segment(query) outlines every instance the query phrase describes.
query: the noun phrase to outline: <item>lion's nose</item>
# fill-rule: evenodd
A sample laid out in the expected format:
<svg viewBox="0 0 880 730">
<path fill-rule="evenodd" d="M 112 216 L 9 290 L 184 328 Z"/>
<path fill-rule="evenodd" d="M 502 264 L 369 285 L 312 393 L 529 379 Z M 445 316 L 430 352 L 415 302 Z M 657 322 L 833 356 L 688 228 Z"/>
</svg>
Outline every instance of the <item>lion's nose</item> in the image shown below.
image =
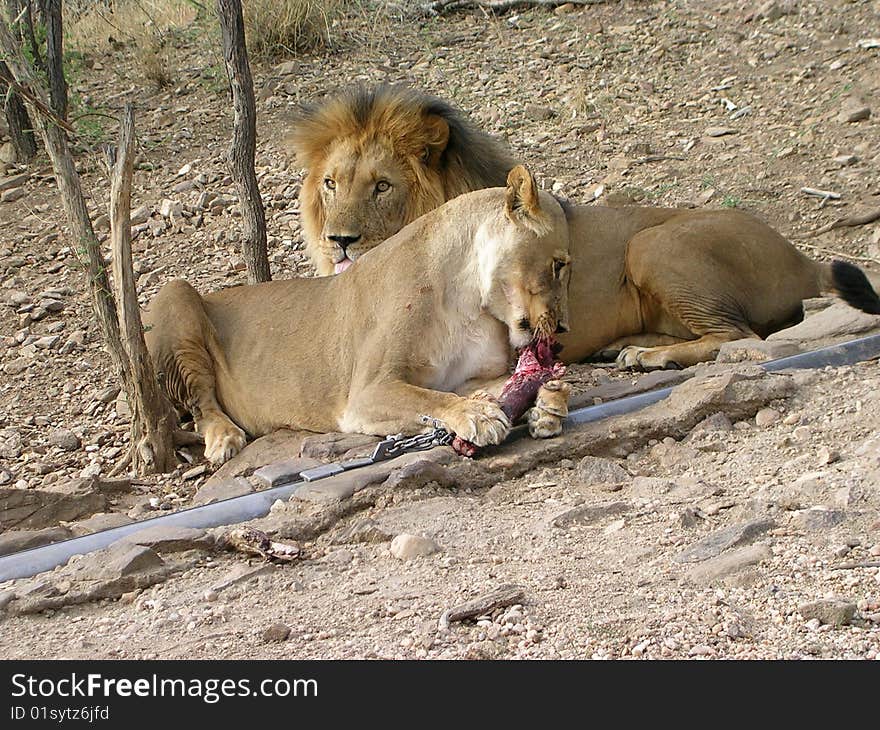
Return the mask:
<svg viewBox="0 0 880 730">
<path fill-rule="evenodd" d="M 361 239 L 361 235 L 328 235 L 327 238 L 340 246 L 344 253 L 348 247 Z"/>
</svg>

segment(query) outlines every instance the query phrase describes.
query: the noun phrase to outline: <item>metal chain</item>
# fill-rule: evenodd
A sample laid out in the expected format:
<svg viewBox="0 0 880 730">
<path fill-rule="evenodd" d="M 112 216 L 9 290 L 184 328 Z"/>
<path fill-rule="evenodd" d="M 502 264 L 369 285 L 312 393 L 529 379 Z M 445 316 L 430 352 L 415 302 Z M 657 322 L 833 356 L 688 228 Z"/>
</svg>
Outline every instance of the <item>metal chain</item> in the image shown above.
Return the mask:
<svg viewBox="0 0 880 730">
<path fill-rule="evenodd" d="M 454 439 L 454 435 L 441 425 L 438 420 L 423 416 L 419 418 L 424 422 L 434 426 L 431 431 L 410 437 L 406 437 L 401 434 L 389 435 L 376 446 L 371 458 L 375 462 L 391 459 L 403 454 L 427 450 L 439 446 L 451 444 Z"/>
</svg>

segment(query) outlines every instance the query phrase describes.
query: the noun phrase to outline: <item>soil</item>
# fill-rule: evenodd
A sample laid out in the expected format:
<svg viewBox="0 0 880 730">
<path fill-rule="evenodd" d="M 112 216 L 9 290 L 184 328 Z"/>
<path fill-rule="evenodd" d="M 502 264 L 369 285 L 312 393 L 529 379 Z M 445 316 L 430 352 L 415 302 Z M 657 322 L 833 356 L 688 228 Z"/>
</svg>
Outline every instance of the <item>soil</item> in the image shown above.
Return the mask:
<svg viewBox="0 0 880 730">
<path fill-rule="evenodd" d="M 303 561 L 267 570 L 220 592 L 211 588 L 249 560 L 232 552 L 201 555 L 168 581 L 122 597 L 2 620 L 0 657 L 246 658 L 365 657 L 574 658 L 604 657 L 877 658 L 880 654 L 880 561 L 880 455 L 877 362 L 798 375 L 794 396 L 768 404 L 778 415 L 701 428 L 682 440 L 650 440 L 615 460 L 626 472 L 621 483 L 590 482 L 576 460 L 553 463 L 487 488 L 429 486 L 401 493 L 341 522 L 310 544 Z M 275 66 L 254 66 L 259 135 L 257 169 L 268 217 L 270 256 L 275 278 L 313 274 L 302 250 L 297 201 L 302 172 L 289 165 L 282 139 L 296 105 L 352 83 L 403 82 L 450 100 L 508 142 L 549 188 L 577 202 L 739 207 L 762 217 L 817 259 L 842 254 L 875 271 L 880 263 L 880 223 L 800 237 L 837 218 L 880 206 L 880 50 L 868 30 L 880 26 L 877 2 L 777 3 L 687 2 L 613 2 L 560 12 L 537 9 L 492 16 L 476 10 L 424 20 L 400 5 L 351 14 L 335 30 L 332 49 Z M 82 272 L 44 156 L 27 166 L 7 166 L 7 175 L 27 173 L 26 196 L 0 206 L 0 487 L 53 489 L 77 477 L 110 473 L 127 448 L 128 417 L 90 309 Z M 143 76 L 136 47 L 86 52 L 71 86 L 82 107 L 115 114 L 127 99 L 135 102 L 141 148 L 132 207 L 148 206 L 152 214 L 133 242 L 140 299 L 145 304 L 170 278 L 185 277 L 202 291 L 244 283 L 243 263 L 236 250 L 240 220 L 224 159 L 232 119 L 216 31 L 203 21 L 174 35 L 165 49 L 175 84 L 158 92 Z M 688 546 L 724 527 L 766 517 L 774 523 L 751 543 L 754 561 L 737 546 L 730 574 L 708 576 L 677 560 Z M 141 479 L 115 509 L 142 515 L 185 506 L 210 474 L 186 473 L 201 457 L 195 450 L 175 474 Z M 115 133 L 110 120 L 95 118 L 78 140 L 80 171 L 95 219 L 107 211 L 108 185 L 97 142 Z M 332 543 L 336 531 L 368 515 L 388 536 L 411 532 L 436 541 L 439 552 L 405 561 L 393 556 L 387 543 Z M 437 628 L 443 611 L 510 582 L 523 588 L 522 606 L 491 611 L 482 619 Z M 803 604 L 831 598 L 856 607 L 844 626 L 816 618 Z M 552 519 L 570 508 L 624 503 L 586 524 L 555 526 Z M 581 365 L 570 376 L 581 388 L 633 376 Z M 263 631 L 279 621 L 292 629 L 286 641 L 266 641 Z M 184 213 L 164 218 L 158 211 L 165 199 L 181 204 Z M 869 117 L 848 123 L 844 115 L 864 105 Z M 804 187 L 837 193 L 839 198 L 808 196 Z M 205 192 L 217 196 L 204 211 L 196 203 Z M 78 446 L 57 437 L 59 429 L 75 434 Z"/>
</svg>

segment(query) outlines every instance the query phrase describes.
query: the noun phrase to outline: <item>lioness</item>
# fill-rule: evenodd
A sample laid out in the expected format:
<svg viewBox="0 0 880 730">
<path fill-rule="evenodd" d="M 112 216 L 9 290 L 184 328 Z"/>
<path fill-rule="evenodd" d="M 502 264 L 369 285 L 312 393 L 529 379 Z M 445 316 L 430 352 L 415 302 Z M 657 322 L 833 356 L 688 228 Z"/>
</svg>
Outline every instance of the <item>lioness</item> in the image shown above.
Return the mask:
<svg viewBox="0 0 880 730">
<path fill-rule="evenodd" d="M 159 291 L 146 316 L 147 344 L 161 381 L 175 405 L 192 413 L 211 462 L 222 463 L 244 446 L 246 433 L 256 437 L 282 427 L 377 434 L 422 432 L 421 414 L 435 417 L 461 438 L 480 446 L 502 442 L 512 425 L 495 400 L 477 387 L 506 376 L 513 349 L 567 328 L 568 230 L 562 208 L 548 193 L 539 192 L 532 176 L 520 165 L 510 172 L 506 188 L 487 189 L 461 196 L 406 227 L 360 261 L 356 268 L 338 277 L 286 280 L 232 288 L 201 297 L 185 280 L 172 281 Z"/>
<path fill-rule="evenodd" d="M 697 210 L 631 207 L 574 206 L 568 214 L 573 265 L 570 290 L 571 334 L 561 338 L 563 360 L 574 363 L 597 353 L 616 358 L 619 366 L 646 369 L 687 366 L 713 358 L 722 342 L 748 337 L 763 337 L 802 319 L 802 300 L 826 292 L 842 293 L 841 269 L 812 261 L 769 226 L 750 215 L 736 210 Z M 303 228 L 308 251 L 321 275 L 340 270 L 432 206 L 503 175 L 516 163 L 501 144 L 465 121 L 463 115 L 442 102 L 414 91 L 387 86 L 349 91 L 301 112 L 288 140 L 297 159 L 308 171 L 301 194 Z M 857 307 L 870 294 L 846 299 Z"/>
</svg>

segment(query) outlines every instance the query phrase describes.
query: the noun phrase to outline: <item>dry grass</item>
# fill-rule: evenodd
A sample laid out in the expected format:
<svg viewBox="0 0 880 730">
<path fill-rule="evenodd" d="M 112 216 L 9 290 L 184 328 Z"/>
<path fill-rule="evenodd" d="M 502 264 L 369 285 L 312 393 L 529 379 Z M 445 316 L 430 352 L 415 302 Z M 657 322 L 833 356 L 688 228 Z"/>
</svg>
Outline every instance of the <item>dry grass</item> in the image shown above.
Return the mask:
<svg viewBox="0 0 880 730">
<path fill-rule="evenodd" d="M 112 13 L 100 3 L 76 16 L 72 13 L 66 20 L 66 29 L 71 47 L 82 52 L 101 52 L 115 50 L 119 42 L 142 46 L 157 45 L 164 36 L 173 31 L 186 28 L 193 24 L 199 13 L 198 6 L 185 0 L 116 0 Z"/>
<path fill-rule="evenodd" d="M 334 20 L 341 15 L 346 0 L 244 0 L 244 15 L 248 50 L 251 58 L 258 61 L 272 61 L 283 57 L 316 50 L 328 46 L 331 40 L 331 30 Z"/>
</svg>

